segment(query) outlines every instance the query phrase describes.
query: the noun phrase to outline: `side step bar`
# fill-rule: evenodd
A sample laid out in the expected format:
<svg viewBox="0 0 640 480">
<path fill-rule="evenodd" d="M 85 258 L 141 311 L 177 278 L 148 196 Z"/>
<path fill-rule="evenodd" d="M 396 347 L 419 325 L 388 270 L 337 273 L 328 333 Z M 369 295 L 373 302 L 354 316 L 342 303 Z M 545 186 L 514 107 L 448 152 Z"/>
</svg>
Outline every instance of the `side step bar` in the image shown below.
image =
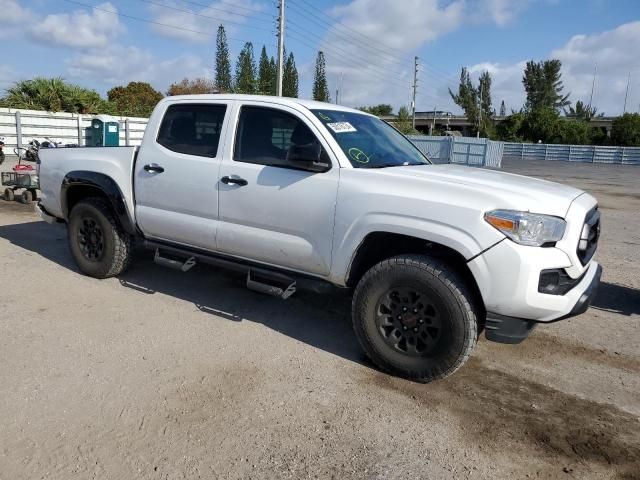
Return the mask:
<svg viewBox="0 0 640 480">
<path fill-rule="evenodd" d="M 246 285 L 248 289 L 285 299 L 289 298 L 296 290 L 296 281 L 285 274 L 251 266 L 216 256 L 192 251 L 145 240 L 143 245 L 149 249 L 155 249 L 154 262 L 163 266 L 184 272 L 188 271 L 198 262 L 240 272 L 246 272 L 247 276 Z M 177 258 L 171 258 L 161 255 L 164 253 Z"/>
</svg>

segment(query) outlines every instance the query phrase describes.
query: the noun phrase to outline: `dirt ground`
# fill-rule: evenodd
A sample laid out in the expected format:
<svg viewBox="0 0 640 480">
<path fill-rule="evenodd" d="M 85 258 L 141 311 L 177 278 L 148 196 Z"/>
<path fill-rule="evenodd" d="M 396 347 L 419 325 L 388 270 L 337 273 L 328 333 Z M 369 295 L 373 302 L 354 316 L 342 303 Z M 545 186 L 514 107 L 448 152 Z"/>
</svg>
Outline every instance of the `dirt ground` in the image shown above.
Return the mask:
<svg viewBox="0 0 640 480">
<path fill-rule="evenodd" d="M 381 374 L 363 358 L 350 327 L 348 296 L 340 292 L 302 290 L 285 302 L 243 289 L 241 278 L 199 266 L 186 275 L 156 266 L 146 251 L 122 278 L 99 281 L 80 275 L 68 253 L 65 228 L 38 221 L 29 206 L 0 201 L 0 480 L 28 479 L 331 478 L 405 479 L 494 478 L 640 478 L 640 167 L 507 162 L 504 169 L 564 182 L 586 189 L 599 198 L 603 216 L 603 232 L 598 258 L 604 267 L 603 284 L 593 307 L 585 315 L 538 329 L 520 346 L 498 345 L 481 339 L 470 363 L 449 379 L 428 385 L 416 384 Z"/>
</svg>

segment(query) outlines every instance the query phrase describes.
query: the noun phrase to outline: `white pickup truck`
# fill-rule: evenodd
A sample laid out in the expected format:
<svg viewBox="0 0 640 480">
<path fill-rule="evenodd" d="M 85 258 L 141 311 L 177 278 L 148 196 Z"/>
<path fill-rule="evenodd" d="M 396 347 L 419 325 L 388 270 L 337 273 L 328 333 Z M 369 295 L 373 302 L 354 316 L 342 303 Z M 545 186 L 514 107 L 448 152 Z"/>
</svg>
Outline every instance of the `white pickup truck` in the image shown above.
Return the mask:
<svg viewBox="0 0 640 480">
<path fill-rule="evenodd" d="M 483 329 L 488 340 L 519 344 L 537 324 L 551 322 L 584 313 L 596 292 L 602 269 L 593 259 L 599 236 L 600 216 L 595 198 L 585 192 L 558 184 L 497 171 L 453 165 L 433 165 L 411 142 L 385 122 L 363 112 L 334 105 L 289 98 L 235 95 L 172 96 L 161 101 L 151 116 L 140 147 L 56 149 L 40 151 L 41 198 L 37 207 L 45 221 L 67 223 L 70 251 L 82 272 L 100 279 L 123 273 L 131 261 L 134 239 L 154 251 L 156 263 L 186 271 L 198 262 L 245 270 L 249 288 L 286 298 L 294 292 L 297 276 L 311 277 L 353 290 L 352 317 L 356 337 L 373 362 L 387 372 L 422 382 L 443 378 L 465 364 Z"/>
</svg>

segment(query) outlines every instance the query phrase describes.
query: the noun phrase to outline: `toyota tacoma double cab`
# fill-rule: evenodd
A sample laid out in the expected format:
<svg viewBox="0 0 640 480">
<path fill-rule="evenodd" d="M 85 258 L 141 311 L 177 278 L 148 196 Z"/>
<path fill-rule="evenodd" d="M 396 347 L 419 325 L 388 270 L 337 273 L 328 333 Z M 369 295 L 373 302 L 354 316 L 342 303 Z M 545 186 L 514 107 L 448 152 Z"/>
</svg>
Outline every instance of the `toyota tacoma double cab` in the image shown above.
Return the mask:
<svg viewBox="0 0 640 480">
<path fill-rule="evenodd" d="M 140 147 L 53 149 L 40 151 L 41 198 L 37 207 L 45 221 L 66 223 L 71 254 L 82 272 L 97 279 L 118 276 L 130 265 L 134 240 L 152 250 L 157 264 L 185 271 L 200 262 L 244 271 L 249 288 L 285 298 L 294 293 L 298 277 L 311 277 L 352 291 L 352 322 L 358 341 L 371 360 L 383 371 L 424 383 L 450 375 L 467 361 L 482 331 L 490 341 L 517 344 L 536 326 L 581 314 L 588 308 L 600 280 L 601 268 L 593 258 L 599 239 L 600 215 L 595 198 L 573 187 L 498 171 L 450 164 L 434 165 L 410 141 L 390 125 L 367 113 L 331 104 L 289 98 L 236 95 L 170 96 L 158 103 L 150 119 Z"/>
</svg>

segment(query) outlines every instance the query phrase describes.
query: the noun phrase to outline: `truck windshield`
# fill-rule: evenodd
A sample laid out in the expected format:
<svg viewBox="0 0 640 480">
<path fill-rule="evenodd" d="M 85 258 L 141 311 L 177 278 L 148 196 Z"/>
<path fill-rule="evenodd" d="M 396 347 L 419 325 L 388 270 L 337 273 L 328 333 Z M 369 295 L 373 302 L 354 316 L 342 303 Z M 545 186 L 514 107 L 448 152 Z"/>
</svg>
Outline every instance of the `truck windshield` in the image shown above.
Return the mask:
<svg viewBox="0 0 640 480">
<path fill-rule="evenodd" d="M 410 165 L 423 165 L 431 163 L 408 139 L 384 121 L 368 115 L 336 110 L 318 110 L 311 110 L 324 125 L 337 142 L 353 166 L 357 168 L 380 168 Z"/>
</svg>

